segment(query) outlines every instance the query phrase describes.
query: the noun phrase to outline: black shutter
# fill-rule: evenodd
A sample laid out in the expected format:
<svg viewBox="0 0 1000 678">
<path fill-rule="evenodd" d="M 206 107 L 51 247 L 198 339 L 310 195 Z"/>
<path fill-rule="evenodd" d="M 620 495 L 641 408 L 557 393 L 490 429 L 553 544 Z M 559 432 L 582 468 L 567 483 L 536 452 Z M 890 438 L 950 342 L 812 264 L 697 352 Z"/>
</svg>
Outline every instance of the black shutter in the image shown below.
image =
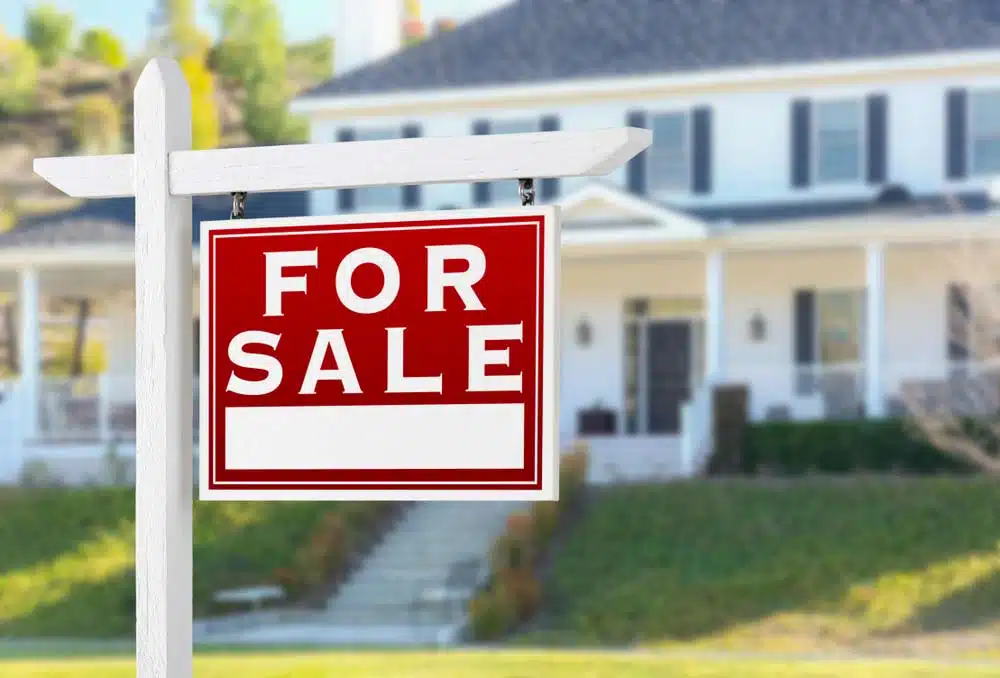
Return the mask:
<svg viewBox="0 0 1000 678">
<path fill-rule="evenodd" d="M 816 323 L 815 292 L 810 289 L 799 289 L 794 292 L 793 313 L 793 329 L 794 363 L 797 368 L 812 366 L 816 361 L 815 350 Z M 795 389 L 798 394 L 807 395 L 813 392 L 814 386 L 811 371 L 807 370 L 796 370 L 796 382 Z"/>
<path fill-rule="evenodd" d="M 947 292 L 945 325 L 947 352 L 948 360 L 957 361 L 968 359 L 970 352 L 970 342 L 971 312 L 967 286 L 951 282 L 948 286 Z"/>
<path fill-rule="evenodd" d="M 708 107 L 697 107 L 692 114 L 692 134 L 693 156 L 692 179 L 692 191 L 696 194 L 707 194 L 711 192 L 712 188 L 712 109 Z"/>
<path fill-rule="evenodd" d="M 648 148 L 635 156 L 628 162 L 627 169 L 627 187 L 629 191 L 635 194 L 645 194 L 647 185 L 646 174 L 646 155 L 649 150 Z M 647 117 L 645 111 L 632 111 L 627 114 L 627 126 L 631 127 L 642 128 L 647 127 Z"/>
<path fill-rule="evenodd" d="M 952 89 L 946 93 L 946 110 L 945 114 L 946 122 L 946 175 L 948 179 L 964 179 L 968 174 L 967 143 L 968 136 L 967 127 L 967 92 L 963 89 Z"/>
<path fill-rule="evenodd" d="M 420 206 L 421 196 L 421 187 L 418 183 L 414 185 L 406 185 L 402 187 L 402 201 L 403 209 L 415 209 Z M 415 124 L 408 124 L 403 127 L 401 135 L 405 138 L 416 138 L 421 136 L 421 130 L 419 125 Z"/>
<path fill-rule="evenodd" d="M 490 202 L 490 182 L 479 182 L 473 184 L 473 203 L 477 206 L 483 206 Z M 490 126 L 489 121 L 485 120 L 474 121 L 472 131 L 474 135 L 483 135 L 490 134 Z"/>
<path fill-rule="evenodd" d="M 808 187 L 810 183 L 811 145 L 811 103 L 807 100 L 794 100 L 791 106 L 790 139 L 790 162 L 791 186 L 798 188 Z"/>
<path fill-rule="evenodd" d="M 355 194 L 354 189 L 349 188 L 338 190 L 338 212 L 353 212 L 355 209 Z M 353 128 L 343 128 L 338 131 L 337 138 L 337 142 L 347 142 L 354 141 L 356 137 L 355 132 Z"/>
<path fill-rule="evenodd" d="M 559 178 L 542 178 L 540 182 L 540 199 L 544 201 L 550 201 L 556 198 L 559 192 Z M 540 131 L 544 132 L 557 131 L 560 129 L 560 121 L 558 117 L 553 115 L 543 117 L 540 122 Z"/>
<path fill-rule="evenodd" d="M 888 137 L 888 98 L 885 94 L 869 95 L 867 102 L 867 179 L 869 184 L 881 184 L 887 180 Z"/>
</svg>

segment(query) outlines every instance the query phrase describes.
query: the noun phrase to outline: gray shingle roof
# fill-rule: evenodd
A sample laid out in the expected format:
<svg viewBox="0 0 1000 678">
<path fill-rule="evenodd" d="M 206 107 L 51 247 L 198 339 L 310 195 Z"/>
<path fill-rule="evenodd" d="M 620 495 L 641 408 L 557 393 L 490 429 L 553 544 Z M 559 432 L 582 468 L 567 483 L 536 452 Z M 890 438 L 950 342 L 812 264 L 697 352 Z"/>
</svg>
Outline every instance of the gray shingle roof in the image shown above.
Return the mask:
<svg viewBox="0 0 1000 678">
<path fill-rule="evenodd" d="M 327 82 L 307 92 L 302 97 L 368 94 L 495 85 L 513 85 L 582 78 L 692 72 L 731 67 L 762 66 L 1000 47 L 1000 0 L 518 0 L 444 34 Z"/>
<path fill-rule="evenodd" d="M 134 240 L 134 201 L 131 197 L 86 201 L 73 210 L 56 214 L 22 219 L 16 228 L 0 235 L 0 248 L 108 244 L 131 244 Z M 246 218 L 264 218 L 308 216 L 308 194 L 304 192 L 274 192 L 248 195 L 246 207 Z M 193 242 L 197 245 L 199 238 L 198 225 L 203 221 L 229 219 L 232 202 L 230 196 L 196 196 L 193 201 Z"/>
</svg>

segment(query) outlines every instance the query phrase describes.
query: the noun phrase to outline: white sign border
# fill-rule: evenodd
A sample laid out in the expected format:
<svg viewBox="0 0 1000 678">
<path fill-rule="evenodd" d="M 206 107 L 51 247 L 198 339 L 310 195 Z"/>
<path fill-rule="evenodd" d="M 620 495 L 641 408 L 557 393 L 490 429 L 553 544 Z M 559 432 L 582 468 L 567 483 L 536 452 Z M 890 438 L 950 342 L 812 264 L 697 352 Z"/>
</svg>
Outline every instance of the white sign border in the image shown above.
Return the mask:
<svg viewBox="0 0 1000 678">
<path fill-rule="evenodd" d="M 559 461 L 559 346 L 560 330 L 558 321 L 560 268 L 560 213 L 556 205 L 502 208 L 384 213 L 363 213 L 311 217 L 240 219 L 199 223 L 201 260 L 199 268 L 199 292 L 202 320 L 199 324 L 200 373 L 199 378 L 199 499 L 205 501 L 554 501 L 558 499 Z M 515 490 L 416 490 L 412 489 L 388 490 L 288 490 L 222 490 L 209 488 L 208 424 L 211 413 L 211 395 L 208 372 L 211 323 L 209 317 L 207 246 L 210 232 L 238 229 L 252 229 L 285 226 L 293 229 L 345 224 L 397 222 L 401 225 L 417 221 L 456 220 L 509 217 L 513 220 L 540 215 L 546 222 L 543 231 L 544 259 L 542 324 L 543 332 L 539 372 L 543 380 L 541 397 L 542 463 L 542 490 Z M 436 484 L 468 484 L 457 482 Z"/>
</svg>

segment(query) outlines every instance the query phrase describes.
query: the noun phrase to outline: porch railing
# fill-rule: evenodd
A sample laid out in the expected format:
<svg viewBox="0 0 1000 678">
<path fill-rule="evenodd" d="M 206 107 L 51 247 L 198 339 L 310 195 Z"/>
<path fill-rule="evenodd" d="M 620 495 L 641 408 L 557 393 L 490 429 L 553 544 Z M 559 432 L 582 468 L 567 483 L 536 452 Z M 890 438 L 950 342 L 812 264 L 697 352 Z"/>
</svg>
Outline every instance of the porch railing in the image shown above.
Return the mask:
<svg viewBox="0 0 1000 678">
<path fill-rule="evenodd" d="M 703 384 L 696 388 L 690 401 L 683 405 L 681 411 L 681 433 L 680 440 L 681 462 L 681 473 L 687 477 L 700 473 L 702 464 L 711 453 L 713 446 L 713 411 L 712 388 L 707 384 Z"/>
<path fill-rule="evenodd" d="M 40 384 L 38 404 L 38 437 L 43 440 L 129 441 L 134 440 L 136 427 L 136 409 L 134 377 L 105 374 L 68 378 L 44 378 Z M 192 413 L 195 437 L 197 436 L 199 407 L 198 378 L 194 377 L 194 405 Z"/>
</svg>

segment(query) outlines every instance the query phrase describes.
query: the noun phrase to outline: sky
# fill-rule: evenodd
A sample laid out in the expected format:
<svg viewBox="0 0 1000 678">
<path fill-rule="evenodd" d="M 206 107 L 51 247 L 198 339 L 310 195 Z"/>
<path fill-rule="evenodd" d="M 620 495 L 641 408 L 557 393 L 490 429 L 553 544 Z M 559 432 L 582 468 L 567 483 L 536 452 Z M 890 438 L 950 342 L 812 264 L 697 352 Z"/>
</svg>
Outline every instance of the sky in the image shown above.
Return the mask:
<svg viewBox="0 0 1000 678">
<path fill-rule="evenodd" d="M 54 5 L 74 15 L 78 28 L 84 29 L 97 26 L 109 27 L 126 42 L 129 51 L 139 50 L 145 42 L 151 10 L 155 4 L 154 0 L 53 0 Z M 289 42 L 309 39 L 334 32 L 335 0 L 276 0 L 282 11 L 286 37 Z M 422 18 L 428 22 L 441 17 L 448 17 L 463 20 L 503 3 L 506 0 L 422 0 Z M 0 0 L 0 24 L 8 34 L 22 35 L 25 9 L 36 4 L 39 0 Z M 208 10 L 208 0 L 196 0 L 199 14 L 198 21 L 209 34 L 215 33 L 214 21 Z M 366 0 L 349 0 L 354 3 Z"/>
</svg>

